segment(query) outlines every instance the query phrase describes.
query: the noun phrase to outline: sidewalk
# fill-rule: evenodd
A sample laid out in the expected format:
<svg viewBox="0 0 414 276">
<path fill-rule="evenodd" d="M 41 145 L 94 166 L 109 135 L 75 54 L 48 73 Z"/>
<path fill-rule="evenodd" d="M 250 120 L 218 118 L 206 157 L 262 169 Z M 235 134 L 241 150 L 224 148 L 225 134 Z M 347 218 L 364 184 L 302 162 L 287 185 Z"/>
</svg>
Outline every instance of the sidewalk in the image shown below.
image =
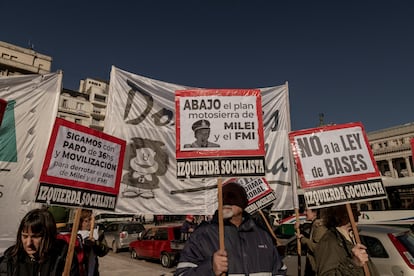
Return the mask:
<svg viewBox="0 0 414 276">
<path fill-rule="evenodd" d="M 152 276 L 172 276 L 176 268 L 163 268 L 160 264 L 147 262 L 143 260 L 137 260 L 131 259 L 124 254 L 117 254 L 110 252 L 105 256 L 99 259 L 99 270 L 101 276 L 135 276 L 139 275 Z"/>
</svg>

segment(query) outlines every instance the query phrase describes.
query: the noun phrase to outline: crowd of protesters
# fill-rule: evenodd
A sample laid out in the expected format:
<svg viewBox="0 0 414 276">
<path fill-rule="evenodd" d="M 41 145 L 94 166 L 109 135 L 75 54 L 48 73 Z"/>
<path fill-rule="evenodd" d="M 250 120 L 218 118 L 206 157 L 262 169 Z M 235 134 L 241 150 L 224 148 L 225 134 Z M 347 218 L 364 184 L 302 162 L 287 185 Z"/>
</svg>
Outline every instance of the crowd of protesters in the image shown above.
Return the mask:
<svg viewBox="0 0 414 276">
<path fill-rule="evenodd" d="M 245 189 L 236 183 L 230 183 L 223 186 L 223 208 L 222 213 L 224 237 L 224 248 L 221 247 L 219 235 L 219 214 L 217 209 L 214 216 L 186 215 L 181 228 L 181 239 L 185 241 L 185 246 L 181 253 L 175 274 L 179 276 L 190 275 L 234 275 L 248 275 L 256 273 L 265 275 L 286 275 L 287 270 L 278 251 L 278 245 L 271 233 L 272 229 L 267 229 L 262 221 L 244 211 L 248 202 Z M 308 208 L 304 210 L 309 227 L 305 228 L 299 223 L 295 224 L 297 240 L 307 247 L 305 275 L 329 276 L 334 275 L 365 275 L 366 268 L 372 276 L 380 275 L 368 255 L 366 246 L 357 242 L 352 232 L 351 222 L 345 205 L 338 205 L 317 210 Z M 67 241 L 60 239 L 53 216 L 46 208 L 30 210 L 22 220 L 17 232 L 16 243 L 8 249 L 0 259 L 0 276 L 23 275 L 62 275 L 68 248 Z M 85 249 L 83 253 L 85 257 L 84 262 L 74 256 L 69 275 L 99 275 L 98 257 L 106 256 L 108 249 L 101 235 L 89 235 L 92 211 L 83 209 L 78 230 L 89 232 L 81 241 L 81 247 Z M 154 216 L 154 224 L 160 224 L 172 219 L 177 220 L 181 217 L 161 216 Z M 354 222 L 358 221 L 359 213 L 352 204 Z"/>
</svg>

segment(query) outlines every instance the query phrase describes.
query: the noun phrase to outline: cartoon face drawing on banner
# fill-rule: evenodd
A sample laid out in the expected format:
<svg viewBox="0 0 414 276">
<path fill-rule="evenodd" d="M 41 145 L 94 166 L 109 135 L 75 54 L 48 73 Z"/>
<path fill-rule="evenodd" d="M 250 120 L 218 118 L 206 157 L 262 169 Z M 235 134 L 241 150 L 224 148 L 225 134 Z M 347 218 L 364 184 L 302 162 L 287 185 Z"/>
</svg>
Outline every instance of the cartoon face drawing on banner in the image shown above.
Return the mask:
<svg viewBox="0 0 414 276">
<path fill-rule="evenodd" d="M 122 193 L 122 197 L 133 197 L 154 198 L 153 190 L 159 188 L 159 176 L 163 175 L 166 173 L 169 161 L 168 160 L 168 156 L 164 148 L 164 144 L 162 142 L 136 137 L 134 137 L 128 146 L 129 154 L 126 158 L 125 162 L 128 166 L 128 171 L 123 177 L 122 182 L 128 186 Z"/>
</svg>

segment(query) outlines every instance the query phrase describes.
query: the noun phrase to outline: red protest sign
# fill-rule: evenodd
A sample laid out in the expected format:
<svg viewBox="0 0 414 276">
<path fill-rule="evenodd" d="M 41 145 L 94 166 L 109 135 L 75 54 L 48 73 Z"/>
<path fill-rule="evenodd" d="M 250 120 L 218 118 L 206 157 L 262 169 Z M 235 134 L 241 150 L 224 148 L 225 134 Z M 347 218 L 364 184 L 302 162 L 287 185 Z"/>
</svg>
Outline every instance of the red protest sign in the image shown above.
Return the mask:
<svg viewBox="0 0 414 276">
<path fill-rule="evenodd" d="M 264 158 L 265 152 L 260 89 L 199 89 L 197 90 L 184 90 L 176 91 L 176 142 L 177 178 L 215 177 L 220 176 L 234 177 L 241 176 L 264 176 Z"/>
<path fill-rule="evenodd" d="M 363 127 L 361 123 L 350 123 L 348 124 L 336 125 L 291 132 L 289 136 L 298 171 L 299 176 L 302 188 L 305 189 L 305 197 L 308 207 L 324 205 L 331 205 L 340 204 L 346 202 L 352 202 L 370 199 L 380 199 L 386 196 L 382 181 L 366 135 Z"/>
<path fill-rule="evenodd" d="M 113 210 L 115 207 L 116 199 L 119 189 L 125 150 L 125 141 L 101 132 L 58 118 L 57 117 L 53 130 L 40 177 L 40 185 L 37 192 L 36 199 L 37 202 L 46 202 L 51 204 L 77 206 L 81 206 L 85 208 L 108 209 Z"/>
</svg>

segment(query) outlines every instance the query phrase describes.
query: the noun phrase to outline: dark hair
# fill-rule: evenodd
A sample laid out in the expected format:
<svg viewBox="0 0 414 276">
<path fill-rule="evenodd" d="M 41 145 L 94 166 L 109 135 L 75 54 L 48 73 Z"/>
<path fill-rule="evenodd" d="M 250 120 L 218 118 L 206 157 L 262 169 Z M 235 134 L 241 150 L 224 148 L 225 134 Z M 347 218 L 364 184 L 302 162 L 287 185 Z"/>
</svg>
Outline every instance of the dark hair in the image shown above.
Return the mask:
<svg viewBox="0 0 414 276">
<path fill-rule="evenodd" d="M 80 227 L 83 225 L 81 225 L 83 221 L 87 218 L 90 218 L 92 216 L 92 212 L 91 210 L 83 209 L 82 209 L 80 217 L 80 222 L 79 220 L 80 226 Z"/>
<path fill-rule="evenodd" d="M 55 220 L 52 214 L 48 210 L 43 208 L 39 209 L 34 209 L 28 212 L 23 218 L 20 223 L 17 233 L 16 243 L 11 253 L 13 257 L 23 253 L 24 249 L 22 240 L 21 235 L 23 231 L 31 230 L 32 233 L 36 234 L 40 234 L 42 237 L 42 242 L 41 242 L 38 254 L 39 254 L 39 262 L 42 263 L 46 258 L 53 247 L 55 243 L 57 235 L 57 231 L 56 224 Z"/>
<path fill-rule="evenodd" d="M 327 228 L 337 227 L 342 226 L 350 222 L 350 221 L 347 210 L 346 205 L 336 205 L 338 206 L 327 207 L 322 210 L 321 215 L 325 224 Z M 356 222 L 358 221 L 358 217 L 360 214 L 355 204 L 351 204 L 352 211 L 354 218 Z"/>
</svg>

